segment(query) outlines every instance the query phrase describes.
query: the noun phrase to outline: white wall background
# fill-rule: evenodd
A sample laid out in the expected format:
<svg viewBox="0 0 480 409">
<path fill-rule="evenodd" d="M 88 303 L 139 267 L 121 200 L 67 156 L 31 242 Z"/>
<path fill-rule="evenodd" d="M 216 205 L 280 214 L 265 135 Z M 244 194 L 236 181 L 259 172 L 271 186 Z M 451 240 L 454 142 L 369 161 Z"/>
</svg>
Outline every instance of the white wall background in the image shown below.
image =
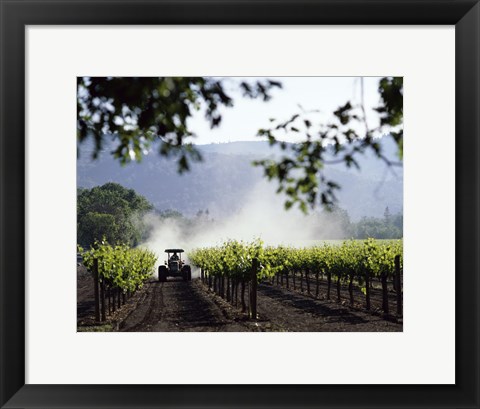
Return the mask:
<svg viewBox="0 0 480 409">
<path fill-rule="evenodd" d="M 454 233 L 454 168 L 454 43 L 454 27 L 161 27 L 37 27 L 27 27 L 27 182 L 27 250 L 26 361 L 27 383 L 75 384 L 80 383 L 361 383 L 454 383 Z M 76 106 L 76 75 L 112 76 L 181 76 L 288 76 L 382 76 L 387 75 L 404 76 L 405 155 L 404 254 L 404 333 L 76 333 Z M 237 370 L 224 373 L 221 356 L 227 356 L 230 369 L 234 359 Z M 295 359 L 282 359 L 284 351 L 295 348 Z M 319 349 L 318 358 L 312 360 L 311 349 Z M 259 364 L 251 375 L 251 358 Z M 357 353 L 368 347 L 372 354 Z M 168 345 L 167 349 L 159 353 L 159 345 Z"/>
</svg>

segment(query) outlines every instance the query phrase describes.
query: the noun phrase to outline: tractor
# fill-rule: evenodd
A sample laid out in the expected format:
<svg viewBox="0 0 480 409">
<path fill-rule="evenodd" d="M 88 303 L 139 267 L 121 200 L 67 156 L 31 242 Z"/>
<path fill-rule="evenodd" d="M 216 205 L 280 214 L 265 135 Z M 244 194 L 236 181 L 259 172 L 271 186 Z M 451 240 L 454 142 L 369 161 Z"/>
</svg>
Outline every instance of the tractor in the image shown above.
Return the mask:
<svg viewBox="0 0 480 409">
<path fill-rule="evenodd" d="M 160 265 L 158 269 L 158 278 L 161 283 L 167 281 L 167 277 L 182 277 L 184 281 L 191 281 L 191 269 L 189 265 L 185 264 L 185 262 L 181 260 L 181 254 L 185 251 L 182 249 L 166 249 L 164 253 L 167 253 L 167 260 L 165 261 L 165 265 Z"/>
</svg>

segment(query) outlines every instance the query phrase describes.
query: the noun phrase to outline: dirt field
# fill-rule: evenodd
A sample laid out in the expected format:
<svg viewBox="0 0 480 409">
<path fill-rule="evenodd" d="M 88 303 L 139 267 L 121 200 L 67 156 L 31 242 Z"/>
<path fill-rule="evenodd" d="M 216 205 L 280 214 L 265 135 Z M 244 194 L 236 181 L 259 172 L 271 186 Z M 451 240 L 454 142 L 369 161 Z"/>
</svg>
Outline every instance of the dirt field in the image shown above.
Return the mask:
<svg viewBox="0 0 480 409">
<path fill-rule="evenodd" d="M 170 278 L 165 284 L 154 280 L 149 282 L 129 300 L 126 305 L 108 318 L 109 331 L 150 332 L 191 331 L 198 332 L 211 331 L 234 332 L 257 331 L 334 332 L 350 332 L 354 331 L 367 332 L 402 331 L 402 324 L 382 318 L 381 314 L 354 309 L 336 302 L 314 298 L 275 286 L 260 284 L 258 291 L 258 321 L 249 320 L 238 310 L 210 291 L 198 280 L 187 282 Z M 89 330 L 94 323 L 93 286 L 89 277 L 79 273 L 77 295 L 78 317 L 77 323 L 79 330 Z"/>
<path fill-rule="evenodd" d="M 260 285 L 259 289 L 258 306 L 259 318 L 269 323 L 272 331 L 323 332 L 371 332 L 402 331 L 402 324 L 383 319 L 381 315 L 353 309 L 334 301 L 319 300 L 278 287 L 267 285 Z"/>
</svg>

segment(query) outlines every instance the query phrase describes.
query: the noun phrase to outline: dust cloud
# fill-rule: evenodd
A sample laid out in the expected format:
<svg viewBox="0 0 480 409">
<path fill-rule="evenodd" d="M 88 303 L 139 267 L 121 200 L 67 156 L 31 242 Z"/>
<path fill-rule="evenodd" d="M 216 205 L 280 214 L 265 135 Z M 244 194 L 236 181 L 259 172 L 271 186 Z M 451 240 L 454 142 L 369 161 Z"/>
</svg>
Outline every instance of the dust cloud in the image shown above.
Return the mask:
<svg viewBox="0 0 480 409">
<path fill-rule="evenodd" d="M 141 245 L 158 254 L 158 264 L 163 264 L 166 259 L 164 250 L 168 248 L 181 248 L 185 250 L 183 257 L 195 248 L 219 245 L 230 239 L 239 240 L 250 242 L 256 239 L 261 239 L 265 245 L 283 245 L 301 247 L 317 244 L 323 240 L 343 238 L 344 234 L 340 224 L 332 214 L 317 210 L 306 215 L 296 208 L 285 210 L 284 205 L 286 197 L 282 194 L 277 194 L 272 183 L 261 181 L 251 191 L 240 210 L 223 219 L 215 219 L 215 215 L 211 215 L 191 218 L 162 218 L 158 215 L 152 214 L 147 215 L 142 222 L 149 226 L 151 232 L 149 240 Z"/>
</svg>

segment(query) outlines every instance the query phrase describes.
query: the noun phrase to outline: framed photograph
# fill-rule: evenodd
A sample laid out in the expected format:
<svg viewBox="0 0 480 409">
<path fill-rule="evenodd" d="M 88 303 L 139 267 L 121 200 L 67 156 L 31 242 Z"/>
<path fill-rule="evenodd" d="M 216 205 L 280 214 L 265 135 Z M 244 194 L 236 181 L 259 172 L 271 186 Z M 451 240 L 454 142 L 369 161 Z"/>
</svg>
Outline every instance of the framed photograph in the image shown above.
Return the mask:
<svg viewBox="0 0 480 409">
<path fill-rule="evenodd" d="M 1 0 L 1 178 L 0 189 L 1 357 L 0 402 L 2 408 L 59 407 L 353 407 L 422 407 L 479 408 L 478 273 L 480 6 L 477 1 L 446 2 L 279 2 L 57 1 L 18 2 Z"/>
</svg>

